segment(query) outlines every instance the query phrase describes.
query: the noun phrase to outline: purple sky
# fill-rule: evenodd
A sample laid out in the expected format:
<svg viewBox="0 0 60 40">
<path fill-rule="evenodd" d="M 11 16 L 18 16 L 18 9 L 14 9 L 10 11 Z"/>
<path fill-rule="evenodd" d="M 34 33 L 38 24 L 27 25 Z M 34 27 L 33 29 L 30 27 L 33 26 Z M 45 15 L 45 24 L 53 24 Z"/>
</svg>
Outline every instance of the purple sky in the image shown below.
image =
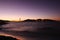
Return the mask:
<svg viewBox="0 0 60 40">
<path fill-rule="evenodd" d="M 58 1 L 50 1 L 44 0 L 46 1 L 41 1 L 35 0 L 37 1 L 31 1 L 33 0 L 27 1 L 28 0 L 23 1 L 19 0 L 21 1 L 17 0 L 12 0 L 14 1 L 10 0 L 11 1 L 7 0 L 9 1 L 6 0 L 4 1 L 0 1 L 0 19 L 9 20 L 18 20 L 20 17 L 22 20 L 27 19 L 36 19 L 40 18 L 45 19 L 49 19 L 60 20 L 60 2 Z"/>
</svg>

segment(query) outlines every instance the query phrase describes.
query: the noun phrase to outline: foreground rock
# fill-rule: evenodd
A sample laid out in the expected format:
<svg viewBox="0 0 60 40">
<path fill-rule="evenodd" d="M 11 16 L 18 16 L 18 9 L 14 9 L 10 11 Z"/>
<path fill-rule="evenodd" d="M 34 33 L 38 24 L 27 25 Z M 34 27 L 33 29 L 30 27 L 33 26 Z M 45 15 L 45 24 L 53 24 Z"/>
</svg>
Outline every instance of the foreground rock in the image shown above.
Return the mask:
<svg viewBox="0 0 60 40">
<path fill-rule="evenodd" d="M 16 40 L 18 39 L 14 38 L 7 36 L 0 36 L 0 40 Z"/>
</svg>

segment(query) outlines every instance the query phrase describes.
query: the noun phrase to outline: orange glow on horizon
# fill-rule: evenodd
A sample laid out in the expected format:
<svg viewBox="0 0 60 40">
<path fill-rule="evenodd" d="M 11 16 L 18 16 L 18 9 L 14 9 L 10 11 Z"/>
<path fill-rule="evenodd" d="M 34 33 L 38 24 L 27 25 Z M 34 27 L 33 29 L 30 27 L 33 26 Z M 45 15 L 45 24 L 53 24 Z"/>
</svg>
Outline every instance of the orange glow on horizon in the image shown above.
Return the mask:
<svg viewBox="0 0 60 40">
<path fill-rule="evenodd" d="M 37 17 L 32 18 L 28 17 L 24 18 L 25 17 L 17 18 L 19 17 L 13 18 L 14 17 L 10 18 L 8 17 L 6 18 L 2 17 L 4 18 L 0 18 L 0 20 L 4 20 L 15 21 L 22 21 L 28 19 L 36 19 L 34 20 L 39 19 L 49 19 L 56 20 L 60 20 L 60 17 L 56 17 L 52 18 L 53 17 L 48 18 L 50 17 L 46 18 L 35 18 Z"/>
</svg>

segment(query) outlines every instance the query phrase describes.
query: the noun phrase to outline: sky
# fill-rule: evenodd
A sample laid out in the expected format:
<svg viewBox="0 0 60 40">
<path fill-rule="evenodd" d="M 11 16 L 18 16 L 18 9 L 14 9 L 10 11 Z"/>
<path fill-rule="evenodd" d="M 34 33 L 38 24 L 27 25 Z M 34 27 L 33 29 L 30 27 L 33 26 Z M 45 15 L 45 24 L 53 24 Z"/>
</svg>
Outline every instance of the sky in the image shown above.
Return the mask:
<svg viewBox="0 0 60 40">
<path fill-rule="evenodd" d="M 20 17 L 22 19 L 20 20 L 31 19 L 47 19 L 60 20 L 60 1 L 56 0 L 48 0 L 50 1 L 46 0 L 39 0 L 41 1 L 37 0 L 0 0 L 0 19 L 7 20 L 19 20 Z"/>
</svg>

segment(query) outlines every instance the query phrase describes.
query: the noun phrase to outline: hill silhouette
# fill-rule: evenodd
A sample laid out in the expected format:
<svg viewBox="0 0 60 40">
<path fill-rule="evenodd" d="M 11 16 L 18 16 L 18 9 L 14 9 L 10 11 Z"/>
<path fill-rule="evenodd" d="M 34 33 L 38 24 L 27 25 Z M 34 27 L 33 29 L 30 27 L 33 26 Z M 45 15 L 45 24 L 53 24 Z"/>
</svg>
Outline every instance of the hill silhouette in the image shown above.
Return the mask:
<svg viewBox="0 0 60 40">
<path fill-rule="evenodd" d="M 36 20 L 31 19 L 27 19 L 22 22 L 35 22 Z"/>
<path fill-rule="evenodd" d="M 0 20 L 0 26 L 8 23 L 10 21 L 6 20 Z"/>
<path fill-rule="evenodd" d="M 47 19 L 36 19 L 38 20 L 32 19 L 27 19 L 22 22 L 43 22 L 41 21 L 46 22 L 57 22 L 57 20 Z"/>
</svg>

